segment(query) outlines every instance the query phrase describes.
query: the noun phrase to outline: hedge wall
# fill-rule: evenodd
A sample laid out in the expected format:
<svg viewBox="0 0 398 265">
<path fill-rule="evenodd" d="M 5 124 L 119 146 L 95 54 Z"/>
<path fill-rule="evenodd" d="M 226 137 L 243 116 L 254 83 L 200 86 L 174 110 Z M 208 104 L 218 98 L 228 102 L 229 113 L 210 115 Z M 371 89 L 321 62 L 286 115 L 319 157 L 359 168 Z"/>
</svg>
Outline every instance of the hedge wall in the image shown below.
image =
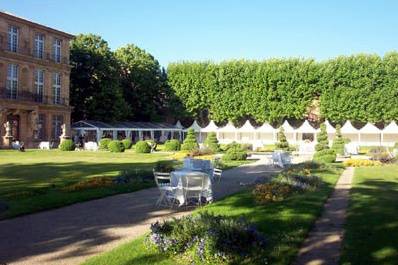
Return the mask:
<svg viewBox="0 0 398 265">
<path fill-rule="evenodd" d="M 340 57 L 326 61 L 319 62 L 309 59 L 272 59 L 261 61 L 249 61 L 243 60 L 222 62 L 217 64 L 210 62 L 186 62 L 170 64 L 168 68 L 168 80 L 170 85 L 190 116 L 195 117 L 199 116 L 203 110 L 207 110 L 211 118 L 218 122 L 229 120 L 235 121 L 244 118 L 250 117 L 259 122 L 269 121 L 273 122 L 288 118 L 292 119 L 303 119 L 307 113 L 307 108 L 314 99 L 320 99 L 321 116 L 337 123 L 348 119 L 359 121 L 389 121 L 398 118 L 398 53 L 392 52 L 387 54 L 382 58 L 376 55 L 366 55 L 362 54 L 348 57 Z"/>
</svg>

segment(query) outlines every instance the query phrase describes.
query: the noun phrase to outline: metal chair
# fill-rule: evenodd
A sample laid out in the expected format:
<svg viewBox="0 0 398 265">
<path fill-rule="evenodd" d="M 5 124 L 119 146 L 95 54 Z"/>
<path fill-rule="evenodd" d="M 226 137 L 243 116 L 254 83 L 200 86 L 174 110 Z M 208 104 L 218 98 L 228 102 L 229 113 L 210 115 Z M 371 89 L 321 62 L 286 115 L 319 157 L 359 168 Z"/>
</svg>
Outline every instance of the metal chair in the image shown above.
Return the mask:
<svg viewBox="0 0 398 265">
<path fill-rule="evenodd" d="M 154 170 L 154 178 L 157 186 L 160 192 L 160 196 L 156 203 L 156 206 L 161 206 L 163 205 L 172 207 L 175 199 L 174 195 L 175 187 L 171 186 L 171 178 L 170 173 L 155 172 Z M 164 203 L 166 204 L 161 204 Z"/>
<path fill-rule="evenodd" d="M 217 168 L 214 168 L 213 171 L 213 178 L 214 180 L 218 179 L 218 182 L 220 182 L 222 175 L 222 170 Z"/>
<path fill-rule="evenodd" d="M 186 207 L 188 206 L 188 203 L 189 199 L 197 199 L 198 201 L 198 205 L 201 206 L 202 196 L 203 190 L 204 192 L 206 182 L 205 181 L 206 175 L 202 174 L 200 175 L 186 175 L 181 178 L 183 193 L 184 198 Z"/>
</svg>

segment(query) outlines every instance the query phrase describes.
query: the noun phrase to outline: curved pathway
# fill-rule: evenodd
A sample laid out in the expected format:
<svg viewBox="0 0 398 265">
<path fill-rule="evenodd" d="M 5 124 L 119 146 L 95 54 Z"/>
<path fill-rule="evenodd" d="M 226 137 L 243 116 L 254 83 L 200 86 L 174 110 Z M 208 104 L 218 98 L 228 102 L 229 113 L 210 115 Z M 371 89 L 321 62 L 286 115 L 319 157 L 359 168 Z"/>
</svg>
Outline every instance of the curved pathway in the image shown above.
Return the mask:
<svg viewBox="0 0 398 265">
<path fill-rule="evenodd" d="M 354 170 L 355 169 L 351 167 L 344 170 L 335 187 L 335 189 L 332 195 L 327 201 L 324 208 L 322 216 L 317 220 L 314 227 L 307 238 L 299 252 L 295 265 L 337 265 L 339 262 L 341 252 L 341 248 L 344 232 L 344 225 L 346 218 L 346 214 L 349 198 L 349 193 L 351 186 Z"/>
<path fill-rule="evenodd" d="M 45 265 L 49 264 L 66 265 L 79 264 L 89 257 L 111 249 L 119 244 L 132 240 L 148 231 L 150 224 L 160 219 L 182 216 L 190 212 L 155 208 L 154 204 L 159 195 L 157 188 L 152 188 L 131 193 L 118 195 L 76 204 L 58 209 L 47 211 L 6 220 L 0 222 L 0 264 L 38 264 Z M 258 161 L 225 171 L 221 182 L 213 185 L 213 193 L 215 200 L 243 189 L 242 183 L 252 183 L 259 177 L 268 176 L 276 170 L 266 164 L 265 158 Z"/>
</svg>

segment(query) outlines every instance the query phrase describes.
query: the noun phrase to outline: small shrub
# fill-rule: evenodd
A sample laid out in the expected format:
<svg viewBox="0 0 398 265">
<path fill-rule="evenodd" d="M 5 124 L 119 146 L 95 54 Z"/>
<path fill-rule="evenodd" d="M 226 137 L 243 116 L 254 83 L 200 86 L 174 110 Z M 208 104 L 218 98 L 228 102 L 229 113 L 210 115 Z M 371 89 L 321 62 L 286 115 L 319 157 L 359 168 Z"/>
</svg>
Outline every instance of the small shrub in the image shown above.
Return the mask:
<svg viewBox="0 0 398 265">
<path fill-rule="evenodd" d="M 135 152 L 138 153 L 149 153 L 151 152 L 151 148 L 147 141 L 138 141 L 135 145 Z"/>
<path fill-rule="evenodd" d="M 125 150 L 125 148 L 122 142 L 123 141 L 116 140 L 112 140 L 108 145 L 108 149 L 109 151 L 118 153 L 126 151 Z"/>
<path fill-rule="evenodd" d="M 181 150 L 184 150 L 191 151 L 199 148 L 199 146 L 197 142 L 195 133 L 193 129 L 188 129 L 187 135 L 182 145 L 181 146 Z"/>
<path fill-rule="evenodd" d="M 275 149 L 278 150 L 289 151 L 289 144 L 284 133 L 284 130 L 281 126 L 277 136 L 278 137 L 278 141 L 275 145 Z"/>
<path fill-rule="evenodd" d="M 179 219 L 175 219 L 161 223 L 157 222 L 151 225 L 151 232 L 147 240 L 155 246 L 159 252 L 171 255 L 180 255 L 190 260 L 195 264 L 258 264 L 260 260 L 263 256 L 266 243 L 265 237 L 251 224 L 242 218 L 237 219 L 229 217 L 210 214 L 205 212 L 194 216 L 187 216 Z"/>
<path fill-rule="evenodd" d="M 324 149 L 326 150 L 322 150 L 315 153 L 313 159 L 315 162 L 322 163 L 331 163 L 335 161 L 336 159 L 336 154 L 334 150 L 330 149 Z"/>
<path fill-rule="evenodd" d="M 102 138 L 99 143 L 99 149 L 102 150 L 108 150 L 108 146 L 109 144 L 112 140 L 113 139 L 107 138 Z"/>
<path fill-rule="evenodd" d="M 320 178 L 317 176 L 313 175 L 312 176 L 310 171 L 306 170 L 304 170 L 304 171 L 297 174 L 282 174 L 278 176 L 277 181 L 284 184 L 290 185 L 294 190 L 299 191 L 310 191 L 315 190 L 319 187 L 322 182 Z"/>
<path fill-rule="evenodd" d="M 247 151 L 252 151 L 253 149 L 253 145 L 249 143 L 244 143 L 240 144 L 241 148 Z"/>
<path fill-rule="evenodd" d="M 167 140 L 164 145 L 165 145 L 165 151 L 179 151 L 181 147 L 181 145 L 179 141 L 175 139 L 171 139 L 173 140 Z"/>
<path fill-rule="evenodd" d="M 74 151 L 75 149 L 75 145 L 73 141 L 74 140 L 69 139 L 65 139 L 60 143 L 59 148 L 62 151 Z"/>
<path fill-rule="evenodd" d="M 220 146 L 218 142 L 218 140 L 216 136 L 216 133 L 212 132 L 210 132 L 207 137 L 204 143 L 204 146 L 211 150 L 214 153 L 216 153 L 220 151 Z"/>
<path fill-rule="evenodd" d="M 125 149 L 131 149 L 131 148 L 133 144 L 131 140 L 129 139 L 126 139 L 122 140 L 122 142 L 124 146 Z"/>
<path fill-rule="evenodd" d="M 286 198 L 293 190 L 291 186 L 292 185 L 276 182 L 270 182 L 272 183 L 260 184 L 256 185 L 253 191 L 253 194 L 255 199 L 258 203 L 263 204 L 276 201 L 280 201 Z"/>
<path fill-rule="evenodd" d="M 230 148 L 229 148 L 221 159 L 229 161 L 232 160 L 237 160 L 239 161 L 246 160 L 247 156 L 247 151 L 243 149 L 238 145 L 235 146 Z"/>
<path fill-rule="evenodd" d="M 348 159 L 343 162 L 343 164 L 344 166 L 351 167 L 371 166 L 380 166 L 383 164 L 379 161 L 368 160 L 362 159 Z"/>
</svg>

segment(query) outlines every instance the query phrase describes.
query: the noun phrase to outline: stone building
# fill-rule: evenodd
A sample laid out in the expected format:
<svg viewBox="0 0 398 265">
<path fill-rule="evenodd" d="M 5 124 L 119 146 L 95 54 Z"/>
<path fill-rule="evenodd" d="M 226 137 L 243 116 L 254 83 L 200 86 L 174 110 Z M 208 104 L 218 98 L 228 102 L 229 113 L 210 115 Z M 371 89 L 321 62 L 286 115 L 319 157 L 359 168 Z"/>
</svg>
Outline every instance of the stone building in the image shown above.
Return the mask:
<svg viewBox="0 0 398 265">
<path fill-rule="evenodd" d="M 0 136 L 0 147 L 5 148 L 9 146 L 8 141 L 13 140 L 23 141 L 26 147 L 37 147 L 40 141 L 51 141 L 58 142 L 62 131 L 61 126 L 65 123 L 67 134 L 69 133 L 71 107 L 69 103 L 69 79 L 70 75 L 69 52 L 69 43 L 73 35 L 6 13 L 0 11 Z"/>
</svg>

